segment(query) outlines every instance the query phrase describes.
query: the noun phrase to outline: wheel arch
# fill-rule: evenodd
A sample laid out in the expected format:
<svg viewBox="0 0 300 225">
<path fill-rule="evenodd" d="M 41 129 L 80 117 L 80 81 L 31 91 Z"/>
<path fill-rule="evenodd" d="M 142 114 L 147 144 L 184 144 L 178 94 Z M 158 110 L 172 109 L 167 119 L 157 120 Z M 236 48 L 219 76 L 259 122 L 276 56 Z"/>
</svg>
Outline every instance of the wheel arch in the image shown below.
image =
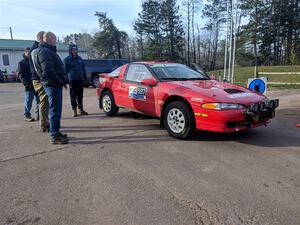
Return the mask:
<svg viewBox="0 0 300 225">
<path fill-rule="evenodd" d="M 165 100 L 161 110 L 160 122 L 160 126 L 163 127 L 164 125 L 164 113 L 165 109 L 169 103 L 170 104 L 172 102 L 177 101 L 181 101 L 185 103 L 191 110 L 193 113 L 193 109 L 191 105 L 185 98 L 181 96 L 173 95 L 174 96 L 170 96 Z M 192 116 L 194 117 L 194 113 Z"/>
<path fill-rule="evenodd" d="M 102 109 L 102 99 L 103 93 L 107 92 L 105 91 L 110 91 L 113 96 L 114 97 L 113 93 L 110 88 L 106 87 L 102 90 L 99 100 L 99 108 Z"/>
</svg>

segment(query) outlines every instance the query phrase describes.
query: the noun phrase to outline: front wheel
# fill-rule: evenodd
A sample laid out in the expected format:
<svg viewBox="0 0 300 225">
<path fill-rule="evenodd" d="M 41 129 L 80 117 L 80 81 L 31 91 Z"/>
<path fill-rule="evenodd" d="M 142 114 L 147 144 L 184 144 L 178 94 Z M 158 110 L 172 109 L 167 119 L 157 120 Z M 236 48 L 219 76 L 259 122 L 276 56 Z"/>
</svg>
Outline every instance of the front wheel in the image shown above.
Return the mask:
<svg viewBox="0 0 300 225">
<path fill-rule="evenodd" d="M 102 95 L 101 100 L 102 108 L 105 114 L 109 116 L 113 116 L 117 115 L 118 111 L 119 111 L 119 107 L 116 106 L 113 95 L 110 91 L 105 91 Z"/>
<path fill-rule="evenodd" d="M 164 125 L 166 128 L 169 134 L 174 137 L 180 139 L 185 139 L 191 136 L 193 133 L 195 129 L 195 121 L 192 109 L 185 103 L 181 101 L 174 101 L 176 102 L 171 102 L 166 108 L 164 112 Z"/>
</svg>

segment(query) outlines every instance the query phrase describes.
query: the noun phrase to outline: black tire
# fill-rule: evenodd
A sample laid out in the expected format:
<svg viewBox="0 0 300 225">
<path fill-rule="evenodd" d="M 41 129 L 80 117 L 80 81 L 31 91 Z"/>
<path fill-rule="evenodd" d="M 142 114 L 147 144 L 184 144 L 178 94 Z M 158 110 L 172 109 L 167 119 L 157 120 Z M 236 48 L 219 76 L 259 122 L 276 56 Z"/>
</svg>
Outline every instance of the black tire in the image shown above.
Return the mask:
<svg viewBox="0 0 300 225">
<path fill-rule="evenodd" d="M 164 125 L 170 135 L 176 138 L 181 139 L 186 139 L 192 135 L 195 129 L 195 120 L 193 112 L 190 106 L 185 103 L 186 102 L 180 101 L 176 101 L 169 103 L 166 107 L 164 111 L 164 115 L 163 122 L 164 120 Z M 172 119 L 168 119 L 169 113 L 171 118 L 174 118 Z M 177 132 L 175 132 L 176 128 L 178 128 Z M 182 125 L 183 121 L 184 119 L 184 125 Z M 176 110 L 177 112 L 179 114 L 176 114 Z"/>
<path fill-rule="evenodd" d="M 97 88 L 99 85 L 99 76 L 97 75 L 93 75 L 91 79 L 91 85 L 95 88 Z"/>
<path fill-rule="evenodd" d="M 104 92 L 101 97 L 101 102 L 102 108 L 104 112 L 107 116 L 114 116 L 118 114 L 119 108 L 120 107 L 116 106 L 114 98 L 112 92 L 107 90 L 107 91 Z M 106 103 L 103 101 L 110 101 L 110 107 L 106 107 Z"/>
</svg>

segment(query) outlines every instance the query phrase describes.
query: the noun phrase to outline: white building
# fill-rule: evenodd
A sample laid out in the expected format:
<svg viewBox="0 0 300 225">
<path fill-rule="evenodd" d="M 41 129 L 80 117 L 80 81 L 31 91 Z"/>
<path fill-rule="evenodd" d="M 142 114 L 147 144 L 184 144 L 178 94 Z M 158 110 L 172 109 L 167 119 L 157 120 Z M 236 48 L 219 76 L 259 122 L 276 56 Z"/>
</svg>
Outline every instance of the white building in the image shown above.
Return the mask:
<svg viewBox="0 0 300 225">
<path fill-rule="evenodd" d="M 24 53 L 24 49 L 27 47 L 31 47 L 35 41 L 31 40 L 18 40 L 4 39 L 0 39 L 0 68 L 3 72 L 6 68 L 8 74 L 12 74 L 17 70 L 18 62 L 23 59 L 22 53 L 23 54 Z M 68 49 L 68 45 L 58 44 L 57 45 L 57 52 L 59 56 L 60 56 L 62 60 L 69 54 Z M 79 49 L 79 54 L 83 59 L 87 59 L 87 55 L 85 50 Z"/>
</svg>

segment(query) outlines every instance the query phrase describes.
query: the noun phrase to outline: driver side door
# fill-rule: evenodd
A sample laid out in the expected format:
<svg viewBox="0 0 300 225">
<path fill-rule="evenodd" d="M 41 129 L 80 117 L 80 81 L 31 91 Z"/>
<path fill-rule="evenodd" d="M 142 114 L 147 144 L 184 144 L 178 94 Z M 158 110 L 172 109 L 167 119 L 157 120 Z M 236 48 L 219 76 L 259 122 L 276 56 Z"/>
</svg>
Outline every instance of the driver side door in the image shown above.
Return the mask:
<svg viewBox="0 0 300 225">
<path fill-rule="evenodd" d="M 157 86 L 152 86 L 142 85 L 141 82 L 142 80 L 152 78 L 153 76 L 149 70 L 145 65 L 141 64 L 130 64 L 126 72 L 123 80 L 121 85 L 122 97 L 122 105 L 130 109 L 141 112 L 145 114 L 155 116 L 156 108 L 155 100 L 157 95 L 157 90 L 158 90 Z"/>
</svg>

